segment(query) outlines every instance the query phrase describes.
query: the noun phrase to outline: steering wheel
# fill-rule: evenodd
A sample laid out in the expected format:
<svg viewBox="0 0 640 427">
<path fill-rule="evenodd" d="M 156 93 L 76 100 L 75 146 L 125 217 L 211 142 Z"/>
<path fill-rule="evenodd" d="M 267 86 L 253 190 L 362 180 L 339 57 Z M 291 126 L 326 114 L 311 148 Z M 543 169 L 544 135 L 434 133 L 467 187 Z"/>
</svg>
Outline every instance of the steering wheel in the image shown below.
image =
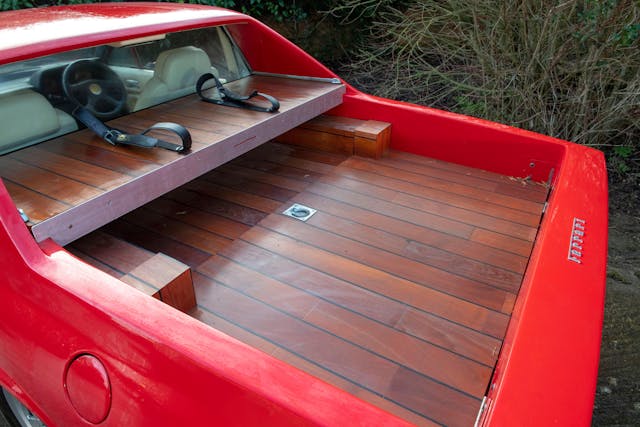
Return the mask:
<svg viewBox="0 0 640 427">
<path fill-rule="evenodd" d="M 124 110 L 127 104 L 127 93 L 123 83 L 117 74 L 106 65 L 97 61 L 84 59 L 70 63 L 64 70 L 62 76 L 62 85 L 65 95 L 74 103 L 87 109 L 95 116 L 100 119 L 110 119 L 115 117 Z"/>
</svg>

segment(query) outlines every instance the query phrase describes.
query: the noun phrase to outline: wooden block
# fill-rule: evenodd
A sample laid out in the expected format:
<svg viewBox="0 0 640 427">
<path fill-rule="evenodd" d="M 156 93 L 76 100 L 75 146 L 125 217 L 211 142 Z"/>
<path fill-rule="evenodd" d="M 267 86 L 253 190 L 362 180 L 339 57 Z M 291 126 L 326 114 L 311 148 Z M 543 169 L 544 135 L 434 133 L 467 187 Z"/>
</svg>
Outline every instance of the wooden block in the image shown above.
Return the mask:
<svg viewBox="0 0 640 427">
<path fill-rule="evenodd" d="M 196 302 L 190 268 L 186 265 L 162 253 L 158 253 L 148 260 L 138 266 L 121 279 L 148 294 L 154 296 L 157 292 L 160 300 L 175 308 L 186 312 L 195 306 Z"/>
<path fill-rule="evenodd" d="M 141 264 L 153 257 L 154 253 L 134 244 L 103 231 L 96 231 L 81 238 L 69 245 L 69 248 L 90 256 L 86 261 L 92 263 L 91 259 L 96 260 L 124 274 L 129 272 Z"/>
<path fill-rule="evenodd" d="M 384 122 L 369 120 L 357 127 L 355 131 L 354 142 L 354 154 L 359 156 L 368 157 L 379 159 L 388 151 L 390 146 L 391 124 Z"/>
<path fill-rule="evenodd" d="M 161 300 L 160 289 L 159 289 L 151 284 L 131 275 L 132 274 L 128 273 L 119 278 L 124 282 L 146 294 L 151 296 L 157 299 Z"/>
<path fill-rule="evenodd" d="M 191 270 L 188 268 L 183 274 L 176 278 L 176 280 L 169 282 L 160 292 L 161 296 L 161 300 L 167 304 L 180 310 L 186 312 L 196 306 L 196 299 L 191 274 Z"/>
<path fill-rule="evenodd" d="M 354 143 L 352 135 L 348 136 L 344 135 L 344 132 L 329 132 L 325 130 L 301 127 L 292 130 L 278 137 L 276 141 L 284 143 L 334 153 L 352 155 L 354 150 Z"/>
<path fill-rule="evenodd" d="M 351 155 L 355 154 L 361 156 L 379 159 L 388 151 L 390 143 L 390 124 L 373 120 L 362 120 L 344 117 L 321 115 L 280 136 L 275 140 L 279 142 L 330 152 Z"/>
<path fill-rule="evenodd" d="M 342 135 L 352 137 L 358 127 L 362 124 L 362 120 L 339 116 L 321 115 L 301 125 L 300 127 L 308 129 Z"/>
</svg>

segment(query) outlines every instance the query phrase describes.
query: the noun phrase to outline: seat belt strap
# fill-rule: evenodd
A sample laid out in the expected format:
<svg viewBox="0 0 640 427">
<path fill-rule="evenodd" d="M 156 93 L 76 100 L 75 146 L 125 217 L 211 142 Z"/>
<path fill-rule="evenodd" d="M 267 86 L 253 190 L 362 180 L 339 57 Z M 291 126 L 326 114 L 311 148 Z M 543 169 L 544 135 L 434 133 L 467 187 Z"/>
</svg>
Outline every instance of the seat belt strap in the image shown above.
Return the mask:
<svg viewBox="0 0 640 427">
<path fill-rule="evenodd" d="M 212 73 L 206 73 L 199 78 L 196 84 L 196 92 L 203 101 L 215 104 L 247 109 L 264 112 L 277 112 L 280 107 L 279 101 L 272 96 L 256 91 L 248 95 L 240 95 L 223 86 L 219 79 L 215 77 Z M 216 88 L 220 95 L 220 99 L 212 98 L 208 97 L 203 94 L 203 87 L 204 83 L 212 79 L 214 80 Z M 272 105 L 269 107 L 264 107 L 247 102 L 249 100 L 256 97 L 261 97 L 267 100 Z"/>
<path fill-rule="evenodd" d="M 189 131 L 183 126 L 175 123 L 167 122 L 159 122 L 148 128 L 139 134 L 128 134 L 122 131 L 108 126 L 98 119 L 86 108 L 79 106 L 73 110 L 73 116 L 86 126 L 97 135 L 107 142 L 113 145 L 129 145 L 148 148 L 158 147 L 183 154 L 187 153 L 191 149 L 192 140 Z M 182 145 L 172 143 L 147 135 L 147 133 L 154 130 L 161 130 L 170 131 L 178 135 L 182 142 Z"/>
</svg>

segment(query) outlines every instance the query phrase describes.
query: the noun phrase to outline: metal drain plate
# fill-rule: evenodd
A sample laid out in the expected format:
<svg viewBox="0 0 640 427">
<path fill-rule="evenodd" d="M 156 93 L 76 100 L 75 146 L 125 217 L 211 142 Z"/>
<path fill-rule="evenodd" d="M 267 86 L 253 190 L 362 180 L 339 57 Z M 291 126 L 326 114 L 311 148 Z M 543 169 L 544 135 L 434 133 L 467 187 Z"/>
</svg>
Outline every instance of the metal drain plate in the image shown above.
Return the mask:
<svg viewBox="0 0 640 427">
<path fill-rule="evenodd" d="M 283 214 L 302 221 L 307 221 L 311 216 L 317 212 L 317 210 L 303 205 L 298 204 L 294 204 L 284 211 Z"/>
</svg>

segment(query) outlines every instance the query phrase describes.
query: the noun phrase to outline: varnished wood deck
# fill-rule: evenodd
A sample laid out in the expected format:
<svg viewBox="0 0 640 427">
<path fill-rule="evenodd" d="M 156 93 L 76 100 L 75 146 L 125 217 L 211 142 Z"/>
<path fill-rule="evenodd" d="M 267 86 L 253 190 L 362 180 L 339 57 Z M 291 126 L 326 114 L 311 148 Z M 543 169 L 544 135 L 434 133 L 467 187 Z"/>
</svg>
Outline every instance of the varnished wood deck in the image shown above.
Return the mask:
<svg viewBox="0 0 640 427">
<path fill-rule="evenodd" d="M 195 94 L 124 116 L 109 123 L 113 127 L 132 133 L 140 132 L 157 122 L 176 122 L 188 128 L 193 138 L 192 152 L 184 155 L 161 149 L 148 149 L 132 147 L 113 147 L 86 129 L 21 150 L 0 157 L 0 175 L 15 202 L 31 219 L 32 231 L 37 241 L 50 238 L 64 245 L 249 150 L 340 104 L 345 90 L 343 85 L 324 82 L 267 76 L 250 76 L 227 85 L 233 90 L 243 94 L 258 89 L 279 99 L 281 106 L 279 112 L 272 114 L 203 103 Z"/>
<path fill-rule="evenodd" d="M 173 191 L 74 243 L 71 251 L 117 276 L 154 252 L 165 253 L 193 267 L 198 307 L 190 314 L 220 330 L 416 424 L 472 426 L 493 370 L 528 260 L 546 196 L 545 187 L 473 169 L 397 152 L 379 161 L 318 152 L 269 143 Z M 306 224 L 280 214 L 294 201 L 319 210 Z M 133 257 L 113 257 L 97 262 L 101 245 L 132 245 Z"/>
</svg>

